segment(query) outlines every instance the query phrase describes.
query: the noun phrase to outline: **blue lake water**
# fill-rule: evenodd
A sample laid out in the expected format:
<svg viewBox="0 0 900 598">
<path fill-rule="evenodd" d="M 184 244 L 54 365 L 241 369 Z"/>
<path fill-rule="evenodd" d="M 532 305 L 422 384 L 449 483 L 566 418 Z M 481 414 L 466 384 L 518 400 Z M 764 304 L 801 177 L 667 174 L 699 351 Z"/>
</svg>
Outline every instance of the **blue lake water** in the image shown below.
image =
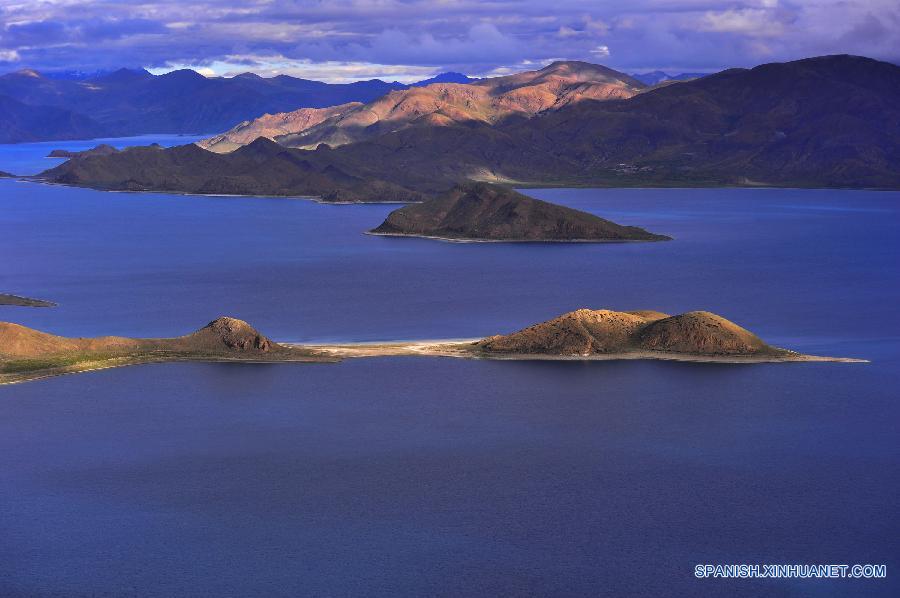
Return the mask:
<svg viewBox="0 0 900 598">
<path fill-rule="evenodd" d="M 900 591 L 900 403 L 900 193 L 815 190 L 534 190 L 527 193 L 675 237 L 670 243 L 593 245 L 460 244 L 363 236 L 397 206 L 328 206 L 302 200 L 223 198 L 111 193 L 0 180 L 0 290 L 58 301 L 55 309 L 0 308 L 0 318 L 65 335 L 169 336 L 189 332 L 221 314 L 244 318 L 275 340 L 302 341 L 471 337 L 510 331 L 578 307 L 716 311 L 779 345 L 806 352 L 872 359 L 871 364 L 702 365 L 654 362 L 526 363 L 417 358 L 381 358 L 330 365 L 169 364 L 125 368 L 0 388 L 0 596 L 590 595 L 743 596 L 896 596 Z M 887 563 L 886 580 L 696 580 L 692 570 L 697 563 Z M 53 147 L 91 147 L 94 141 L 0 146 L 0 169 L 23 174 L 40 170 Z"/>
</svg>

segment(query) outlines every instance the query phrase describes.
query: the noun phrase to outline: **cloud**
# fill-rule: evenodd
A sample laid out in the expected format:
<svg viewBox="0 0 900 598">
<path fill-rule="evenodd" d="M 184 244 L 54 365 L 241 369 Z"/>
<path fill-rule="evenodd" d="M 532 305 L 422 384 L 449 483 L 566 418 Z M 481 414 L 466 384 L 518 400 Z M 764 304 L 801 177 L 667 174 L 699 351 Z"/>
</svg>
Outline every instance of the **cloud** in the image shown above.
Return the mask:
<svg viewBox="0 0 900 598">
<path fill-rule="evenodd" d="M 550 12 L 545 0 L 314 0 L 84 0 L 0 1 L 0 61 L 41 70 L 114 68 L 124 66 L 164 69 L 178 64 L 205 67 L 219 73 L 241 68 L 263 72 L 315 73 L 333 81 L 382 75 L 401 79 L 453 69 L 475 76 L 531 68 L 556 58 L 602 61 L 612 67 L 629 70 L 652 69 L 713 70 L 731 66 L 750 66 L 764 60 L 786 60 L 826 53 L 856 53 L 894 61 L 900 60 L 900 7 L 895 0 L 638 0 L 625 3 L 554 0 Z"/>
</svg>

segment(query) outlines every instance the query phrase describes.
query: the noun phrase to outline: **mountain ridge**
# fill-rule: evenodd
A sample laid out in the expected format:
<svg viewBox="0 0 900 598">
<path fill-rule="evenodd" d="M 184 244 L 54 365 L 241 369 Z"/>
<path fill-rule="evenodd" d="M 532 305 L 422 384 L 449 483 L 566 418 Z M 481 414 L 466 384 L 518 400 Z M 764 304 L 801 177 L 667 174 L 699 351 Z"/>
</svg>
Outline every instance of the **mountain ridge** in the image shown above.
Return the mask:
<svg viewBox="0 0 900 598">
<path fill-rule="evenodd" d="M 223 130 L 266 113 L 277 113 L 304 107 L 324 107 L 356 101 L 363 102 L 371 101 L 394 89 L 408 89 L 409 85 L 376 79 L 360 82 L 334 84 L 282 75 L 266 78 L 258 76 L 206 77 L 190 69 L 181 69 L 156 76 L 143 69 L 122 69 L 82 77 L 49 77 L 32 70 L 22 69 L 0 76 L 0 94 L 23 105 L 34 114 L 27 121 L 7 111 L 0 113 L 0 143 L 121 136 L 154 133 L 200 134 Z M 60 110 L 71 114 L 70 118 L 81 123 L 79 127 L 50 126 L 59 118 Z M 41 114 L 48 123 L 41 125 Z"/>
<path fill-rule="evenodd" d="M 498 122 L 468 121 L 442 126 L 412 126 L 332 149 L 323 146 L 313 150 L 282 148 L 286 172 L 242 170 L 242 194 L 295 194 L 292 185 L 272 185 L 267 176 L 283 180 L 303 173 L 296 166 L 306 163 L 318 172 L 333 171 L 357 181 L 378 180 L 421 194 L 435 194 L 463 181 L 485 181 L 521 186 L 754 186 L 873 188 L 900 189 L 900 66 L 861 57 L 840 55 L 730 70 L 690 81 L 653 88 L 628 99 L 602 101 L 584 100 L 532 118 L 513 118 Z M 128 188 L 128 182 L 140 179 L 139 189 L 197 192 L 190 184 L 182 188 L 162 171 L 149 176 L 141 164 L 118 163 L 115 156 L 74 159 L 41 175 L 49 181 L 105 188 Z M 203 166 L 180 159 L 177 150 L 165 150 L 176 172 L 189 172 Z M 217 187 L 215 176 L 209 177 L 210 186 Z"/>
<path fill-rule="evenodd" d="M 627 75 L 599 65 L 576 61 L 557 61 L 539 70 L 472 81 L 464 84 L 440 82 L 401 90 L 393 90 L 372 102 L 315 110 L 303 109 L 278 115 L 266 115 L 199 143 L 202 147 L 216 151 L 230 151 L 255 135 L 268 137 L 288 147 L 312 149 L 322 143 L 334 147 L 360 141 L 413 126 L 444 126 L 469 122 L 497 123 L 513 117 L 531 117 L 542 112 L 555 110 L 587 99 L 602 100 L 629 98 L 640 92 L 645 86 Z M 269 125 L 275 119 L 281 124 L 277 130 Z"/>
</svg>

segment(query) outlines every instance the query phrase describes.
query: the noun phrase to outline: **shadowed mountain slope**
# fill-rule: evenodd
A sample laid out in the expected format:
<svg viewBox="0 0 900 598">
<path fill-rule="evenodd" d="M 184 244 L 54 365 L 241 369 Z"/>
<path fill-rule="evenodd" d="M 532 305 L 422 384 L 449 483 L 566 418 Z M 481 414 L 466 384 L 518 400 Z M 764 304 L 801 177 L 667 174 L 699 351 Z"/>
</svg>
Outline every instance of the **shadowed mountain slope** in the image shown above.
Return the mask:
<svg viewBox="0 0 900 598">
<path fill-rule="evenodd" d="M 306 152 L 286 148 L 261 137 L 251 144 L 229 154 L 215 154 L 192 144 L 165 149 L 157 147 L 137 147 L 106 155 L 88 154 L 74 157 L 57 167 L 47 171 L 40 176 L 56 183 L 87 186 L 110 190 L 142 191 L 147 190 L 202 194 L 262 195 L 305 197 L 318 197 L 324 200 L 345 202 L 372 201 L 410 202 L 423 200 L 422 194 L 374 177 L 361 178 L 347 173 L 334 165 L 325 152 Z"/>
<path fill-rule="evenodd" d="M 61 107 L 45 105 L 29 105 L 6 95 L 0 95 L 0 143 L 14 143 L 47 140 L 59 140 L 100 137 L 108 133 L 109 129 L 94 119 Z"/>
</svg>

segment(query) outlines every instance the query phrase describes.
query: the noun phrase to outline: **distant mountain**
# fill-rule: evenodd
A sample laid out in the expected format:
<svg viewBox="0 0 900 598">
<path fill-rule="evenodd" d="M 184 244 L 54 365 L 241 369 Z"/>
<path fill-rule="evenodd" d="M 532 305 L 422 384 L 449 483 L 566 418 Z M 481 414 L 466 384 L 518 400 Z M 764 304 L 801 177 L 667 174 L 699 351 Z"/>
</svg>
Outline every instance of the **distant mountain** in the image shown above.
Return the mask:
<svg viewBox="0 0 900 598">
<path fill-rule="evenodd" d="M 66 109 L 53 106 L 37 106 L 25 104 L 8 96 L 0 95 L 0 142 L 13 143 L 46 140 L 59 140 L 100 137 L 105 135 L 110 131 L 105 126 L 92 119 Z"/>
<path fill-rule="evenodd" d="M 460 184 L 435 199 L 400 208 L 389 215 L 382 225 L 370 232 L 377 235 L 429 237 L 449 240 L 514 241 L 595 241 L 652 241 L 669 240 L 669 237 L 654 234 L 635 226 L 623 226 L 585 212 L 531 198 L 508 188 L 484 183 Z"/>
<path fill-rule="evenodd" d="M 77 80 L 77 81 L 100 77 L 113 72 L 113 71 L 102 69 L 87 71 L 75 70 L 61 70 L 44 72 L 40 73 L 45 77 L 51 79 L 73 80 Z"/>
<path fill-rule="evenodd" d="M 33 70 L 23 70 L 0 76 L 0 94 L 33 109 L 35 116 L 26 120 L 20 115 L 26 108 L 19 108 L 15 114 L 0 111 L 0 142 L 66 139 L 83 137 L 135 135 L 145 133 L 202 133 L 225 130 L 240 122 L 268 113 L 278 113 L 303 107 L 325 107 L 354 102 L 369 102 L 393 90 L 409 89 L 407 84 L 374 80 L 345 84 L 331 84 L 281 75 L 267 79 L 251 73 L 228 78 L 207 78 L 191 70 L 180 70 L 156 76 L 143 69 L 120 69 L 115 71 L 89 74 L 61 73 L 45 76 Z M 437 77 L 457 79 L 459 74 L 448 73 Z M 71 123 L 65 123 L 62 114 L 71 114 Z M 42 125 L 40 116 L 42 111 L 46 116 Z"/>
<path fill-rule="evenodd" d="M 510 118 L 492 123 L 481 120 L 463 120 L 440 126 L 409 126 L 359 142 L 314 151 L 288 150 L 270 142 L 265 151 L 279 153 L 277 172 L 267 159 L 259 169 L 236 159 L 240 183 L 233 192 L 291 194 L 300 186 L 287 184 L 293 175 L 300 181 L 308 179 L 310 168 L 334 180 L 387 182 L 407 190 L 433 195 L 465 180 L 541 185 L 658 186 L 711 185 L 900 188 L 900 66 L 861 57 L 829 56 L 784 63 L 767 64 L 751 69 L 733 69 L 691 81 L 655 88 L 627 99 L 608 101 L 579 101 L 533 118 Z M 122 188 L 137 180 L 141 189 L 193 190 L 205 160 L 218 165 L 204 176 L 204 188 L 224 188 L 234 179 L 226 162 L 213 161 L 215 153 L 178 148 L 161 152 L 169 157 L 152 172 L 140 161 L 122 160 L 122 154 L 74 159 L 45 174 L 50 180 L 104 188 Z M 182 185 L 173 173 L 189 172 L 191 184 Z M 365 200 L 362 186 L 351 196 Z M 545 97 L 530 91 L 521 99 Z"/>
<path fill-rule="evenodd" d="M 203 147 L 217 151 L 227 151 L 258 136 L 270 137 L 289 147 L 314 148 L 322 142 L 334 147 L 367 139 L 411 126 L 447 126 L 460 123 L 480 122 L 495 124 L 512 117 L 530 117 L 546 111 L 553 111 L 588 99 L 599 100 L 625 99 L 638 93 L 646 86 L 626 75 L 605 67 L 582 62 L 554 62 L 541 70 L 524 72 L 509 76 L 481 79 L 469 84 L 441 83 L 395 91 L 364 105 L 347 105 L 339 109 L 332 107 L 327 115 L 303 110 L 299 114 L 267 115 L 249 123 L 242 123 L 230 131 L 201 143 Z M 281 124 L 276 130 L 270 126 L 273 119 Z"/>
<path fill-rule="evenodd" d="M 709 73 L 683 73 L 672 75 L 666 73 L 658 70 L 646 73 L 631 73 L 630 76 L 649 86 L 657 85 L 657 84 L 670 81 L 682 81 L 694 79 L 706 76 Z"/>
<path fill-rule="evenodd" d="M 457 72 L 444 72 L 430 78 L 411 84 L 410 87 L 422 87 L 436 83 L 455 83 L 466 84 L 474 82 L 478 80 Z"/>
</svg>

